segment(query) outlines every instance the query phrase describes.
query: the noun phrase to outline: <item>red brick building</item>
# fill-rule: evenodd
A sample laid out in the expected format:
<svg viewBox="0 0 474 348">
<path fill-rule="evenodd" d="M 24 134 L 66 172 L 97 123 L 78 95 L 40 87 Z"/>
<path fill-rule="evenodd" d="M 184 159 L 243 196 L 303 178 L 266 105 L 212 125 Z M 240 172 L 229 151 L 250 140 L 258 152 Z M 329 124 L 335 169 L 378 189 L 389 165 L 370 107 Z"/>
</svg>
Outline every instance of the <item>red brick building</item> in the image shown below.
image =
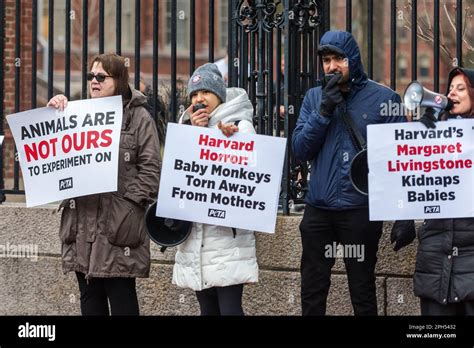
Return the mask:
<svg viewBox="0 0 474 348">
<path fill-rule="evenodd" d="M 32 78 L 32 57 L 33 1 L 21 0 L 20 14 L 16 9 L 14 0 L 5 0 L 5 40 L 4 83 L 5 88 L 4 107 L 4 115 L 32 108 L 31 82 Z M 54 35 L 53 78 L 54 94 L 65 92 L 65 67 L 66 19 L 68 16 L 71 24 L 71 99 L 80 99 L 81 86 L 83 6 L 82 0 L 71 0 L 71 13 L 66 14 L 66 0 L 55 0 L 54 5 Z M 36 107 L 44 106 L 47 102 L 48 60 L 48 46 L 49 4 L 48 0 L 37 0 L 37 67 L 36 72 L 37 84 Z M 158 54 L 159 84 L 169 83 L 171 68 L 171 0 L 159 0 Z M 153 42 L 153 0 L 141 0 L 140 17 L 140 73 L 148 82 L 152 82 Z M 189 76 L 190 24 L 190 0 L 177 0 L 177 70 L 178 78 L 185 79 Z M 209 41 L 209 32 L 208 27 L 210 14 L 208 0 L 197 0 L 195 11 L 195 48 L 196 66 L 208 61 Z M 129 70 L 133 80 L 134 76 L 135 44 L 135 0 L 122 0 L 122 26 L 121 55 L 131 60 Z M 227 41 L 227 20 L 228 2 L 223 0 L 214 0 L 214 53 L 215 59 L 225 56 Z M 99 53 L 99 0 L 88 0 L 88 52 L 89 58 Z M 116 1 L 105 1 L 104 52 L 116 52 Z M 5 177 L 9 178 L 13 177 L 13 141 L 5 121 L 5 139 L 4 143 L 5 167 Z M 20 81 L 19 86 L 20 104 L 15 107 L 15 69 L 19 68 Z M 15 49 L 16 40 L 20 40 L 20 55 L 16 58 Z M 20 25 L 20 33 L 15 32 L 17 20 Z"/>
<path fill-rule="evenodd" d="M 434 57 L 433 48 L 434 4 L 437 0 L 417 1 L 417 22 L 418 26 L 416 62 L 417 66 L 417 74 L 416 79 L 424 84 L 427 88 L 434 89 Z M 391 13 L 391 1 L 387 0 L 374 1 L 374 8 L 373 21 L 374 25 L 373 64 L 373 79 L 390 86 L 391 33 L 390 29 Z M 406 87 L 412 80 L 412 63 L 414 58 L 411 48 L 412 41 L 411 36 L 411 0 L 397 0 L 396 5 L 396 91 L 402 95 Z M 456 42 L 455 38 L 456 4 L 455 0 L 440 1 L 440 14 L 439 21 L 441 46 L 440 50 L 439 73 L 439 91 L 445 93 L 448 72 L 456 65 Z M 363 52 L 362 59 L 367 70 L 367 5 L 365 0 L 352 0 L 352 23 L 353 33 L 358 40 Z M 473 66 L 470 44 L 474 44 L 474 21 L 472 17 L 472 0 L 463 1 L 463 24 L 465 31 L 463 50 L 463 66 Z M 331 2 L 331 29 L 346 30 L 346 0 L 336 0 Z M 364 3 L 365 7 L 359 5 Z"/>
<path fill-rule="evenodd" d="M 4 0 L 6 16 L 5 21 L 5 32 L 6 36 L 4 70 L 4 115 L 32 108 L 35 99 L 37 107 L 46 105 L 47 95 L 49 0 L 37 0 L 37 45 L 36 49 L 37 67 L 35 73 L 37 80 L 36 98 L 32 98 L 32 25 L 33 1 L 21 0 L 21 13 L 17 13 L 14 0 Z M 66 0 L 55 0 L 54 5 L 54 54 L 53 77 L 54 95 L 65 90 L 65 48 L 67 39 L 65 34 L 66 20 L 71 23 L 71 99 L 80 99 L 82 78 L 82 52 L 83 0 L 71 0 L 71 12 L 66 14 Z M 374 2 L 374 40 L 373 79 L 390 86 L 390 0 L 378 0 Z M 412 78 L 411 30 L 409 0 L 397 0 L 396 89 L 401 95 Z M 171 70 L 171 0 L 159 0 L 158 58 L 159 84 L 169 83 Z M 185 81 L 189 75 L 190 28 L 191 16 L 190 0 L 175 0 L 177 5 L 177 76 Z M 140 73 L 147 81 L 152 82 L 153 34 L 153 0 L 140 0 Z M 445 78 L 454 62 L 447 53 L 455 54 L 455 42 L 450 22 L 454 17 L 456 0 L 447 0 L 441 8 L 440 26 L 443 32 L 440 66 L 440 91 L 446 91 Z M 209 0 L 196 0 L 195 17 L 195 48 L 196 66 L 208 61 L 209 39 Z M 135 0 L 122 0 L 122 27 L 121 54 L 130 59 L 130 74 L 134 78 L 135 32 Z M 214 49 L 215 60 L 224 56 L 226 50 L 229 0 L 214 0 Z M 419 38 L 417 46 L 417 78 L 429 88 L 433 88 L 434 60 L 432 43 Z M 367 69 L 367 25 L 366 0 L 352 0 L 352 29 L 362 49 L 364 65 Z M 88 52 L 89 58 L 99 52 L 99 0 L 88 0 Z M 104 52 L 116 50 L 116 1 L 106 0 L 104 11 Z M 331 29 L 345 30 L 346 26 L 345 10 L 346 0 L 332 0 L 330 4 Z M 6 177 L 12 177 L 13 145 L 11 135 L 6 127 L 4 148 Z M 434 0 L 418 1 L 418 17 L 428 23 L 434 22 L 432 16 Z M 20 104 L 15 107 L 15 72 L 18 68 L 20 76 L 19 83 Z M 467 40 L 474 35 L 472 16 L 466 19 Z M 20 55 L 16 58 L 15 45 L 18 39 L 20 43 Z M 469 0 L 464 0 L 465 12 L 469 14 Z M 20 33 L 15 31 L 18 22 Z M 465 65 L 473 64 L 466 59 Z"/>
</svg>

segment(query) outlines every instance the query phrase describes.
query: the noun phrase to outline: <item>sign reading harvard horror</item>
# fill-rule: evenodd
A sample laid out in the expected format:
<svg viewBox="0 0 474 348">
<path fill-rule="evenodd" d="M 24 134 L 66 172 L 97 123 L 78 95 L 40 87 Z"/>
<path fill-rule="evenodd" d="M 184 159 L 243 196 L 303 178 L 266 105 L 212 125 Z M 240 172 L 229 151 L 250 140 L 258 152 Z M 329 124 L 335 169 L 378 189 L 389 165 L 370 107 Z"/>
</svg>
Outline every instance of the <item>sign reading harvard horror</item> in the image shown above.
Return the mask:
<svg viewBox="0 0 474 348">
<path fill-rule="evenodd" d="M 167 132 L 166 141 L 157 207 L 157 216 L 273 233 L 275 226 L 286 141 L 282 138 L 236 133 L 227 139 L 220 131 L 206 128 L 183 125 L 169 124 Z"/>
<path fill-rule="evenodd" d="M 26 202 L 28 207 L 49 203 L 64 199 L 98 193 L 116 191 L 117 187 L 119 142 L 122 119 L 122 96 L 117 96 L 104 98 L 92 99 L 69 102 L 67 107 L 63 112 L 52 108 L 41 108 L 10 115 L 7 119 L 18 149 L 20 166 L 23 174 L 26 196 Z"/>
<path fill-rule="evenodd" d="M 371 220 L 399 220 L 410 219 L 474 217 L 474 201 L 473 197 L 474 187 L 473 163 L 474 159 L 474 120 L 450 120 L 445 122 L 438 122 L 435 129 L 428 129 L 419 123 L 410 123 L 368 126 L 369 195 L 370 213 Z"/>
</svg>

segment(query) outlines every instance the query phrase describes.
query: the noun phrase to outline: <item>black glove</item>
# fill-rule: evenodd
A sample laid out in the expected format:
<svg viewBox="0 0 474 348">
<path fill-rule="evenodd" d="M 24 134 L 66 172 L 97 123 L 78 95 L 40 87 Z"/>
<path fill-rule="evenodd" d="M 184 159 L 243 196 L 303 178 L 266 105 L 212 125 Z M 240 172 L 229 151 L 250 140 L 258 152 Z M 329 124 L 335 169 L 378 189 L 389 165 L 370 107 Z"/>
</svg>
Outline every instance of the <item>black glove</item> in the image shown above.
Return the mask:
<svg viewBox="0 0 474 348">
<path fill-rule="evenodd" d="M 322 98 L 321 102 L 320 111 L 321 115 L 327 117 L 331 117 L 337 105 L 343 102 L 343 97 L 339 87 L 338 83 L 341 77 L 341 74 L 335 74 L 327 83 L 322 92 Z"/>
<path fill-rule="evenodd" d="M 415 239 L 416 235 L 415 225 L 413 220 L 397 220 L 394 224 L 391 231 L 391 243 L 395 243 L 393 250 L 397 251 L 404 247 L 408 245 Z"/>
<path fill-rule="evenodd" d="M 436 128 L 436 124 L 434 123 L 438 120 L 437 119 L 435 116 L 435 110 L 431 107 L 427 107 L 423 115 L 420 119 L 419 121 L 425 125 L 427 129 L 428 128 Z"/>
</svg>

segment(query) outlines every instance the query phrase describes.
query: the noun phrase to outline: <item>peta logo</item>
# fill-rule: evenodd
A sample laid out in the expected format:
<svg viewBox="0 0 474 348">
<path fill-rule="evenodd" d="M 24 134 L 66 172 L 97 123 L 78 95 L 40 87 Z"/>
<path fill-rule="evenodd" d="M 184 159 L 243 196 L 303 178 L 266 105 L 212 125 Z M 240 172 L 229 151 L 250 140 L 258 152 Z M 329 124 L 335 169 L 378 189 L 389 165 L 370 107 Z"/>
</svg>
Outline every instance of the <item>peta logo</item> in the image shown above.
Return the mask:
<svg viewBox="0 0 474 348">
<path fill-rule="evenodd" d="M 424 209 L 424 213 L 427 214 L 440 213 L 440 206 L 438 205 L 436 206 L 425 206 Z"/>
<path fill-rule="evenodd" d="M 69 178 L 61 179 L 59 182 L 59 189 L 60 191 L 73 188 L 73 178 L 71 177 Z"/>
<path fill-rule="evenodd" d="M 225 218 L 226 212 L 225 210 L 211 209 L 209 209 L 208 212 L 208 216 L 211 217 L 223 219 Z"/>
<path fill-rule="evenodd" d="M 18 338 L 48 338 L 48 341 L 55 341 L 55 325 L 40 325 L 30 324 L 27 322 L 23 325 L 19 325 L 18 330 Z"/>
</svg>

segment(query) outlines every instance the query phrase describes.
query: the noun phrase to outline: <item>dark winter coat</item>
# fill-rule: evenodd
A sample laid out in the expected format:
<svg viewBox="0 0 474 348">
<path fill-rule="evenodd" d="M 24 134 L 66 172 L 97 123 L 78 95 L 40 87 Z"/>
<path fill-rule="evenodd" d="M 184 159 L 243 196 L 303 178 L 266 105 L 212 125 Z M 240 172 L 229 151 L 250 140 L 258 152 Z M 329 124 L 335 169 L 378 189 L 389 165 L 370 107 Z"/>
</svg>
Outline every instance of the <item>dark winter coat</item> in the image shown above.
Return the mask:
<svg viewBox="0 0 474 348">
<path fill-rule="evenodd" d="M 150 242 L 145 230 L 144 217 L 146 206 L 156 199 L 161 165 L 159 140 L 154 122 L 144 107 L 147 98 L 133 89 L 131 101 L 125 102 L 120 141 L 118 179 L 118 190 L 114 192 L 84 196 L 63 201 L 59 208 L 63 208 L 60 230 L 60 238 L 62 245 L 63 272 L 76 271 L 86 274 L 86 278 L 95 277 L 101 278 L 116 277 L 148 277 L 150 266 Z"/>
<path fill-rule="evenodd" d="M 352 35 L 346 32 L 327 32 L 321 39 L 320 46 L 329 46 L 338 51 L 342 51 L 349 61 L 350 89 L 344 103 L 338 105 L 333 115 L 329 117 L 325 117 L 320 114 L 320 106 L 322 95 L 322 87 L 311 88 L 305 96 L 297 124 L 292 136 L 292 149 L 297 160 L 304 161 L 312 161 L 312 167 L 310 185 L 305 201 L 312 206 L 325 209 L 339 210 L 368 207 L 368 197 L 355 190 L 350 181 L 350 163 L 358 151 L 343 120 L 343 113 L 347 112 L 364 138 L 367 133 L 367 125 L 374 124 L 406 121 L 405 117 L 383 116 L 381 110 L 384 105 L 402 102 L 399 95 L 389 88 L 367 78 L 362 65 L 358 46 Z"/>
<path fill-rule="evenodd" d="M 455 219 L 440 219 L 426 220 L 418 232 L 419 243 L 414 278 L 414 290 L 416 296 L 432 299 L 440 303 L 451 303 L 468 300 L 474 300 L 474 218 L 459 218 Z"/>
<path fill-rule="evenodd" d="M 474 218 L 457 218 L 455 219 L 440 219 L 426 220 L 418 232 L 419 244 L 417 254 L 414 278 L 414 291 L 417 296 L 431 299 L 443 304 L 474 300 Z M 450 72 L 448 82 L 449 87 L 457 69 L 462 70 L 474 87 L 474 70 L 455 68 Z M 448 118 L 456 118 L 451 114 Z"/>
</svg>

